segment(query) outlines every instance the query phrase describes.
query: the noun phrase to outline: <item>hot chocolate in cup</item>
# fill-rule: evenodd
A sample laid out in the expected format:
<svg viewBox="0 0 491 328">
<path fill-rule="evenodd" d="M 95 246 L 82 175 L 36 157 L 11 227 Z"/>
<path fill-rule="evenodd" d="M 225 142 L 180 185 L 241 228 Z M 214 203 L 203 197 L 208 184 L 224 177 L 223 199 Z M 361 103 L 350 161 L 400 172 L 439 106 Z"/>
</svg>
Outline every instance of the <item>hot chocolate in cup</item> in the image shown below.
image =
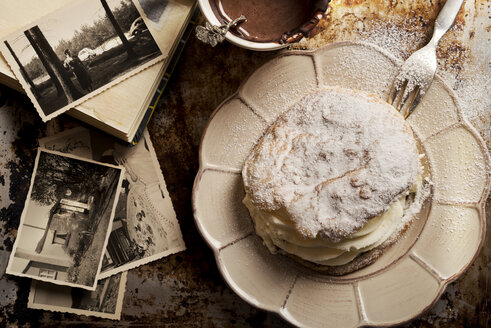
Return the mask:
<svg viewBox="0 0 491 328">
<path fill-rule="evenodd" d="M 214 25 L 226 24 L 242 15 L 246 16 L 247 20 L 239 24 L 236 28 L 232 28 L 226 35 L 226 39 L 239 46 L 254 50 L 272 50 L 284 47 L 292 43 L 297 42 L 307 35 L 317 24 L 327 10 L 329 0 L 213 0 L 199 0 L 200 7 L 210 23 Z"/>
</svg>

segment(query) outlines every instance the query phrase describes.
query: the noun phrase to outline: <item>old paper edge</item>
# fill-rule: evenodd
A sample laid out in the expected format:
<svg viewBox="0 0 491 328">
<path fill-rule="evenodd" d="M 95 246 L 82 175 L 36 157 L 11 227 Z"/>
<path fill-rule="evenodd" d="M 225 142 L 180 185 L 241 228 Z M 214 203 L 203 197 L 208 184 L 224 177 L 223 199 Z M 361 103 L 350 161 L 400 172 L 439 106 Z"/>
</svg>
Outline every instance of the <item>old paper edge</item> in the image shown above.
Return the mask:
<svg viewBox="0 0 491 328">
<path fill-rule="evenodd" d="M 114 314 L 73 308 L 61 306 L 57 306 L 38 303 L 34 303 L 34 299 L 37 282 L 36 280 L 32 280 L 29 295 L 27 307 L 33 309 L 45 310 L 54 312 L 71 313 L 79 315 L 93 316 L 107 319 L 116 320 L 120 320 L 125 292 L 126 292 L 127 276 L 127 272 L 122 272 L 120 281 L 119 286 L 115 312 Z"/>
</svg>

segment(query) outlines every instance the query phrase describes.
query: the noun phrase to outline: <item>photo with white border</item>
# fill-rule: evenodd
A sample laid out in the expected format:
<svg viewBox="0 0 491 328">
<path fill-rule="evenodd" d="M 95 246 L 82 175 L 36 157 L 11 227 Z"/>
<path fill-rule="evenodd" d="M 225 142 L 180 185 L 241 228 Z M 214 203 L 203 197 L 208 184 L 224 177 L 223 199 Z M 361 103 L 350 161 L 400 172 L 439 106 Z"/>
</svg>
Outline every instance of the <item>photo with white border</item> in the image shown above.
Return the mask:
<svg viewBox="0 0 491 328">
<path fill-rule="evenodd" d="M 73 0 L 61 8 L 19 29 L 3 38 L 0 44 L 0 51 L 36 108 L 44 122 L 80 104 L 103 91 L 166 58 L 169 45 L 159 43 L 146 25 L 146 18 L 141 16 L 140 11 L 132 0 Z"/>
<path fill-rule="evenodd" d="M 94 129 L 78 127 L 47 138 L 39 140 L 41 147 L 74 154 L 102 162 L 115 163 L 125 166 L 125 176 L 116 210 L 111 233 L 105 253 L 101 271 L 98 278 L 105 278 L 181 251 L 185 250 L 185 246 L 176 216 L 157 157 L 146 129 L 140 141 L 136 146 L 129 146 Z"/>
<path fill-rule="evenodd" d="M 112 224 L 125 173 L 124 167 L 101 163 L 74 155 L 38 148 L 29 190 L 25 204 L 16 238 L 6 271 L 7 274 L 31 278 L 55 284 L 94 290 L 96 287 L 105 249 L 112 229 Z"/>
</svg>

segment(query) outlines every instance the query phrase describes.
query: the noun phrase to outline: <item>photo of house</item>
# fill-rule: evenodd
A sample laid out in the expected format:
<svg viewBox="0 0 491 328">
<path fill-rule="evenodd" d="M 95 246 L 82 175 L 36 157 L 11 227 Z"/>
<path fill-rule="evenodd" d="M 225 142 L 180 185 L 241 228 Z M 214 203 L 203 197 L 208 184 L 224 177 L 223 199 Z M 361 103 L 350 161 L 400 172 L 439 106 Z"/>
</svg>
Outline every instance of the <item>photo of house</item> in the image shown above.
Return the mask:
<svg viewBox="0 0 491 328">
<path fill-rule="evenodd" d="M 118 198 L 122 177 L 122 170 L 116 167 L 72 158 L 45 150 L 40 150 L 33 184 L 27 201 L 17 239 L 7 269 L 7 273 L 89 289 L 94 289 L 97 275 L 108 236 L 113 213 Z"/>
<path fill-rule="evenodd" d="M 30 231 L 29 235 L 42 235 L 37 244 L 35 250 L 35 254 L 31 254 L 27 249 L 17 248 L 17 257 L 22 258 L 26 260 L 26 266 L 21 272 L 32 275 L 38 274 L 41 277 L 56 279 L 60 275 L 65 275 L 68 268 L 73 264 L 72 255 L 78 248 L 82 240 L 85 236 L 91 233 L 87 230 L 80 231 L 80 225 L 88 222 L 89 214 L 93 200 L 92 196 L 86 203 L 66 198 L 61 199 L 53 208 L 47 221 L 45 227 L 37 225 L 27 227 Z M 66 194 L 70 194 L 69 189 Z"/>
</svg>

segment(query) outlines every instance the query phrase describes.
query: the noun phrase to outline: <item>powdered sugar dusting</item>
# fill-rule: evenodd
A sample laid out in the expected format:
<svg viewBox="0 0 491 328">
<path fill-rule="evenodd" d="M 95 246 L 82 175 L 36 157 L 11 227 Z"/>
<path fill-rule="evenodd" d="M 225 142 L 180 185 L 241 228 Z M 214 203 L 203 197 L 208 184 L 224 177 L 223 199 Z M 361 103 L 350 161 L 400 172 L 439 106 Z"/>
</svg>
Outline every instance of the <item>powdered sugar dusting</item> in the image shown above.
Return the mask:
<svg viewBox="0 0 491 328">
<path fill-rule="evenodd" d="M 437 72 L 455 91 L 459 99 L 459 104 L 465 117 L 480 131 L 485 141 L 490 145 L 491 141 L 491 49 L 489 42 L 491 35 L 491 30 L 488 25 L 491 12 L 490 6 L 474 6 L 470 1 L 464 4 L 467 13 L 466 17 L 467 23 L 457 22 L 439 43 L 437 51 L 438 59 L 438 68 Z M 359 35 L 351 37 L 355 40 L 360 40 L 377 45 L 399 58 L 405 60 L 414 52 L 423 46 L 429 38 L 431 30 L 426 32 L 420 28 L 413 18 L 394 18 L 386 21 L 380 20 L 374 20 Z"/>
<path fill-rule="evenodd" d="M 398 58 L 402 59 L 406 59 L 415 51 L 424 45 L 425 35 L 420 29 L 415 29 L 409 30 L 400 27 L 403 26 L 418 26 L 414 18 L 404 18 L 400 21 L 392 20 L 385 21 L 375 20 L 371 22 L 371 26 L 360 33 L 360 39 L 366 42 L 374 44 L 386 50 Z"/>
<path fill-rule="evenodd" d="M 322 31 L 313 37 L 294 46 L 298 48 L 315 49 L 336 41 L 361 41 L 374 44 L 386 50 L 399 59 L 405 60 L 413 53 L 425 45 L 431 38 L 435 19 L 442 5 L 426 1 L 408 1 L 404 2 L 392 1 L 338 2 L 331 1 L 329 17 L 320 23 Z M 437 47 L 438 68 L 437 72 L 456 93 L 464 115 L 477 129 L 491 148 L 491 48 L 489 44 L 491 37 L 491 29 L 488 24 L 491 13 L 491 7 L 487 1 L 465 1 L 463 7 L 452 28 L 442 38 Z"/>
<path fill-rule="evenodd" d="M 420 165 L 415 141 L 410 128 L 400 115 L 391 106 L 371 96 L 340 88 L 322 89 L 306 97 L 278 119 L 269 129 L 246 161 L 243 170 L 245 188 L 254 205 L 265 211 L 284 211 L 305 238 L 323 237 L 336 242 L 350 235 L 364 226 L 367 220 L 387 210 L 394 201 L 414 184 L 420 172 Z"/>
</svg>

